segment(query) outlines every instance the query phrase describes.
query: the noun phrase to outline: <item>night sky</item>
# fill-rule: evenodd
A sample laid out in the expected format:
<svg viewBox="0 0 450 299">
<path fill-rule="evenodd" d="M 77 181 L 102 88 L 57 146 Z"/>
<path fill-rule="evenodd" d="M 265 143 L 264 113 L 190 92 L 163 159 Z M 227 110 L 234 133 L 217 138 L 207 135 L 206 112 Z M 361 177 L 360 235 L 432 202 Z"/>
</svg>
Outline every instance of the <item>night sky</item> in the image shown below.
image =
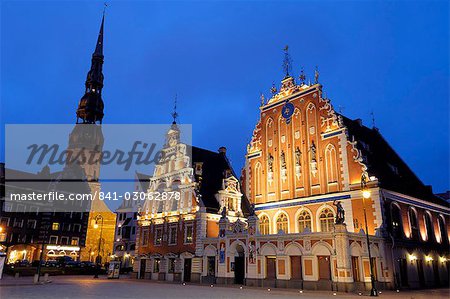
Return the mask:
<svg viewBox="0 0 450 299">
<path fill-rule="evenodd" d="M 293 62 L 293 72 L 298 79 L 302 65 L 311 80 L 317 64 L 324 90 L 336 109 L 351 118 L 361 118 L 367 126 L 372 126 L 371 111 L 375 116 L 376 125 L 387 140 L 425 184 L 432 184 L 435 192 L 443 192 L 449 188 L 449 1 L 398 1 L 392 2 L 372 1 L 208 2 L 191 2 L 111 1 L 106 14 L 104 52 L 105 56 L 103 97 L 105 104 L 105 123 L 170 123 L 174 96 L 178 93 L 179 123 L 192 124 L 194 145 L 215 151 L 224 145 L 237 173 L 243 165 L 246 147 L 259 116 L 260 91 L 269 96 L 272 83 L 279 85 L 282 78 L 283 47 L 288 43 Z M 83 2 L 67 1 L 49 2 L 1 1 L 1 95 L 2 147 L 0 160 L 4 160 L 4 123 L 74 123 L 77 104 L 84 92 L 84 83 L 100 25 L 103 2 Z"/>
</svg>

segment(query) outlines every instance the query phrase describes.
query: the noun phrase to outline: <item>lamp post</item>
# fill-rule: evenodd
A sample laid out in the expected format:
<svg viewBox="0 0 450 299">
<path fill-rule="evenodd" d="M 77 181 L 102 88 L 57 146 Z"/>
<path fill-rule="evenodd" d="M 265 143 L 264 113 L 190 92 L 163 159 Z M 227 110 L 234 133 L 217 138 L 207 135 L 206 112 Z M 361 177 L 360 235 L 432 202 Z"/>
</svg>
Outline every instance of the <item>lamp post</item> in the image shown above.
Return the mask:
<svg viewBox="0 0 450 299">
<path fill-rule="evenodd" d="M 370 244 L 368 228 L 367 215 L 366 213 L 365 200 L 370 198 L 371 196 L 371 192 L 369 188 L 367 187 L 366 176 L 363 174 L 361 178 L 361 189 L 363 197 L 363 209 L 365 224 L 365 231 L 366 235 L 369 259 L 370 272 L 371 280 L 371 287 L 370 296 L 378 296 L 378 292 L 375 287 L 375 277 L 373 271 L 373 263 L 371 255 Z"/>
<path fill-rule="evenodd" d="M 101 214 L 99 214 L 94 218 L 95 220 L 94 228 L 97 229 L 99 226 L 100 225 L 98 224 L 101 220 L 100 227 L 100 233 L 98 245 L 98 250 L 96 260 L 96 272 L 94 276 L 94 278 L 98 278 L 98 276 L 100 268 L 100 252 L 102 236 L 102 232 L 104 219 Z"/>
</svg>

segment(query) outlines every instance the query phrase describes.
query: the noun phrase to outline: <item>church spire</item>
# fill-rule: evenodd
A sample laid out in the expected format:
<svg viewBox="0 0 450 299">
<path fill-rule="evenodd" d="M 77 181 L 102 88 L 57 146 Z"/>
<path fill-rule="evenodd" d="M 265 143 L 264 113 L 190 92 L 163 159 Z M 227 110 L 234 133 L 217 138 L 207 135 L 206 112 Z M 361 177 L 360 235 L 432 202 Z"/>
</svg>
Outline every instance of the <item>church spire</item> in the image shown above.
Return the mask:
<svg viewBox="0 0 450 299">
<path fill-rule="evenodd" d="M 104 106 L 101 94 L 102 94 L 103 83 L 104 77 L 102 72 L 102 68 L 104 60 L 103 51 L 103 43 L 105 11 L 103 13 L 100 29 L 94 53 L 92 54 L 91 67 L 87 75 L 85 86 L 85 94 L 80 101 L 76 114 L 77 114 L 77 124 L 81 118 L 82 123 L 101 123 L 104 115 L 103 110 Z"/>
</svg>

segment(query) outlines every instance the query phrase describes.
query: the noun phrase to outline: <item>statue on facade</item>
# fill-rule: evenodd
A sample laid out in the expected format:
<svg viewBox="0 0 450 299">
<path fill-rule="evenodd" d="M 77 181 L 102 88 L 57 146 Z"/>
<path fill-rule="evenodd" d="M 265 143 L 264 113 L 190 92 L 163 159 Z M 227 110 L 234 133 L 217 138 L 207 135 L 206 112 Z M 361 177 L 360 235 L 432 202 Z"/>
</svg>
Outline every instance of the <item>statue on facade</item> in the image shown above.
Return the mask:
<svg viewBox="0 0 450 299">
<path fill-rule="evenodd" d="M 285 155 L 284 151 L 281 151 L 280 159 L 281 161 L 281 167 L 282 169 L 286 169 L 286 162 Z"/>
<path fill-rule="evenodd" d="M 221 217 L 222 216 L 221 218 L 225 219 L 227 215 L 227 209 L 225 205 L 222 209 Z"/>
<path fill-rule="evenodd" d="M 344 224 L 345 218 L 345 212 L 343 207 L 340 201 L 334 201 L 333 204 L 334 205 L 337 207 L 337 211 L 335 223 L 338 224 Z"/>
<path fill-rule="evenodd" d="M 273 157 L 269 152 L 268 163 L 269 172 L 273 172 L 273 162 L 274 158 Z"/>
<path fill-rule="evenodd" d="M 317 83 L 318 85 L 319 79 L 319 73 L 317 65 L 315 71 L 315 77 L 314 75 L 315 81 L 314 79 L 316 85 Z"/>
<path fill-rule="evenodd" d="M 296 165 L 298 166 L 302 163 L 300 162 L 301 160 L 301 152 L 298 146 L 295 151 L 295 157 Z"/>
<path fill-rule="evenodd" d="M 312 141 L 312 143 L 310 147 L 311 155 L 311 160 L 315 162 L 316 160 L 316 147 L 314 143 L 314 141 Z"/>
<path fill-rule="evenodd" d="M 260 96 L 261 106 L 264 106 L 265 104 L 265 100 L 266 102 L 264 94 L 262 92 Z"/>
</svg>

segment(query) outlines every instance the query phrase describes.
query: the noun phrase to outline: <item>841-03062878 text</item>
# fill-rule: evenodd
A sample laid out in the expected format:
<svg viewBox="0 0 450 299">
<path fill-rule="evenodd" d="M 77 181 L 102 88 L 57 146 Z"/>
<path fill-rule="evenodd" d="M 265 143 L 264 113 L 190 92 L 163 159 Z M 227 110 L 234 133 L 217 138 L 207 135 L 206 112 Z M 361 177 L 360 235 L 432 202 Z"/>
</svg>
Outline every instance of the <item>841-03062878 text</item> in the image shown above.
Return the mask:
<svg viewBox="0 0 450 299">
<path fill-rule="evenodd" d="M 99 200 L 118 200 L 122 199 L 129 200 L 151 200 L 160 201 L 176 199 L 174 200 L 180 200 L 181 195 L 179 191 L 166 191 L 160 192 L 156 191 L 152 192 L 139 192 L 137 191 L 133 192 L 125 192 L 122 196 L 116 192 L 99 192 Z"/>
</svg>

